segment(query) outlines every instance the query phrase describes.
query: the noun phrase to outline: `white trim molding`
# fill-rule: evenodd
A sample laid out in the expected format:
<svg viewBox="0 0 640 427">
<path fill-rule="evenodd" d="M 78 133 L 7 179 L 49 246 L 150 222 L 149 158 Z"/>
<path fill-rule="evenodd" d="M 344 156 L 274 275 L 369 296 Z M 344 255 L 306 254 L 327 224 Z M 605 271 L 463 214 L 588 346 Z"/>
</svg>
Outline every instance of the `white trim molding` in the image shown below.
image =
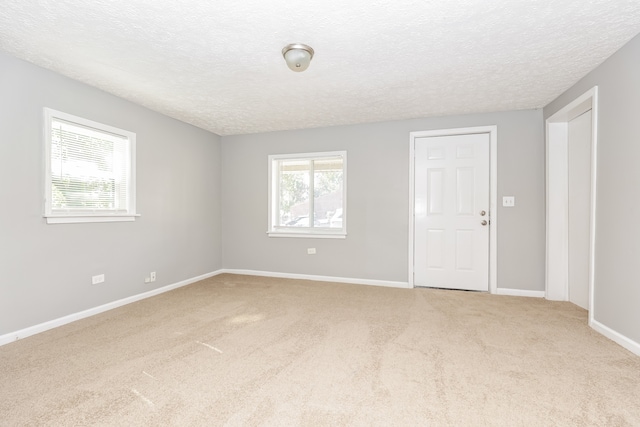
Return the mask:
<svg viewBox="0 0 640 427">
<path fill-rule="evenodd" d="M 404 288 L 408 289 L 413 287 L 406 282 L 388 281 L 368 279 L 349 278 L 330 276 L 326 276 L 302 274 L 263 271 L 236 269 L 222 269 L 218 274 L 226 273 L 231 274 L 257 276 L 292 279 L 296 279 L 316 281 L 342 283 L 364 285 Z"/>
<path fill-rule="evenodd" d="M 623 335 L 595 320 L 591 320 L 589 324 L 593 329 L 608 338 L 635 354 L 640 356 L 640 344 Z"/>
<path fill-rule="evenodd" d="M 498 172 L 497 168 L 498 162 L 497 156 L 498 130 L 496 125 L 421 131 L 410 132 L 409 185 L 409 234 L 408 239 L 409 243 L 408 254 L 409 287 L 414 287 L 414 222 L 415 200 L 415 138 L 427 137 L 462 135 L 488 133 L 490 138 L 490 224 L 489 247 L 489 292 L 493 294 L 497 293 L 497 259 L 498 255 L 497 246 L 498 215 L 497 192 Z"/>
<path fill-rule="evenodd" d="M 550 300 L 569 301 L 568 259 L 569 255 L 568 180 L 568 122 L 587 111 L 592 110 L 592 122 L 590 195 L 589 254 L 589 323 L 593 323 L 594 317 L 595 238 L 596 231 L 597 148 L 598 136 L 598 87 L 595 86 L 548 118 L 546 122 L 546 197 L 546 298 Z"/>
<path fill-rule="evenodd" d="M 86 318 L 132 303 L 148 298 L 222 274 L 231 274 L 292 279 L 375 286 L 379 286 L 406 289 L 414 288 L 408 282 L 350 278 L 264 271 L 237 269 L 219 269 L 219 270 L 191 278 L 166 286 L 119 300 L 49 321 L 0 336 L 0 346 L 79 320 Z M 599 331 L 624 347 L 640 355 L 640 345 L 596 322 L 593 328 Z M 498 288 L 495 293 L 499 295 L 505 295 L 529 297 L 544 297 L 544 291 L 538 291 Z"/>
<path fill-rule="evenodd" d="M 44 176 L 44 217 L 48 224 L 63 224 L 76 223 L 133 221 L 139 216 L 136 212 L 136 133 L 45 107 L 43 111 Z M 117 202 L 112 206 L 84 208 L 68 206 L 56 206 L 54 199 L 55 176 L 60 175 L 61 171 L 55 171 L 55 156 L 64 164 L 68 161 L 71 170 L 78 164 L 94 163 L 93 156 L 89 153 L 92 149 L 86 147 L 75 138 L 62 136 L 54 138 L 54 130 L 58 130 L 62 134 L 90 136 L 108 140 L 112 143 L 111 154 L 122 160 L 113 162 L 109 176 L 116 184 L 109 195 Z M 54 147 L 67 147 L 67 145 L 87 148 L 88 152 L 74 155 L 67 160 L 61 159 L 59 154 L 56 156 Z M 94 172 L 84 169 L 72 173 L 76 179 L 85 182 L 87 175 L 97 178 Z M 84 198 L 89 197 L 85 192 L 81 192 Z M 116 151 L 121 154 L 115 156 Z"/>
<path fill-rule="evenodd" d="M 496 293 L 497 295 L 514 296 L 530 297 L 543 298 L 545 297 L 545 291 L 522 290 L 518 289 L 498 288 Z"/>
<path fill-rule="evenodd" d="M 300 274 L 282 273 L 262 271 L 231 269 L 222 269 L 191 278 L 156 289 L 75 313 L 0 336 L 0 346 L 76 321 L 114 309 L 122 306 L 148 298 L 212 277 L 225 273 L 243 275 L 284 278 L 343 283 L 401 288 L 411 288 L 408 283 L 404 282 L 348 278 Z"/>
<path fill-rule="evenodd" d="M 267 233 L 268 237 L 283 238 L 293 237 L 304 238 L 324 238 L 345 239 L 347 234 L 348 211 L 347 206 L 347 175 L 347 150 L 339 151 L 290 154 L 274 154 L 268 156 L 268 228 Z M 303 170 L 309 173 L 309 192 L 307 226 L 297 227 L 280 223 L 281 208 L 280 203 L 281 170 L 283 161 L 294 161 L 307 162 L 310 168 Z M 334 214 L 340 213 L 340 227 L 331 227 L 331 224 L 315 225 L 315 217 L 313 223 L 309 223 L 315 214 L 314 202 L 315 198 L 314 193 L 314 160 L 327 160 L 341 158 L 342 166 L 342 199 L 340 207 L 336 207 Z"/>
<path fill-rule="evenodd" d="M 79 320 L 135 302 L 161 294 L 217 275 L 221 274 L 220 270 L 201 275 L 146 292 L 112 302 L 62 317 L 0 336 L 0 346 L 67 324 Z"/>
</svg>

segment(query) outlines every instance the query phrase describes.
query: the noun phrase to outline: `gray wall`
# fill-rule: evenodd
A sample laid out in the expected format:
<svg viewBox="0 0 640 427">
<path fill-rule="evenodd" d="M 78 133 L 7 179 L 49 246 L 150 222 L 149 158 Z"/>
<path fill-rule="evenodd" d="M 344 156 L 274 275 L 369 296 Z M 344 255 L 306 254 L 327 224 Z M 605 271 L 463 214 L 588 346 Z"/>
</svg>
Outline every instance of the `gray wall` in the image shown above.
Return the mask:
<svg viewBox="0 0 640 427">
<path fill-rule="evenodd" d="M 4 208 L 0 212 L 0 335 L 224 268 L 407 282 L 408 263 L 409 173 L 409 131 L 488 125 L 498 125 L 498 196 L 515 195 L 517 200 L 516 208 L 499 208 L 498 251 L 498 287 L 539 291 L 544 289 L 544 157 L 542 111 L 524 111 L 437 118 L 227 137 L 222 138 L 12 57 L 0 54 L 0 126 L 2 130 L 0 188 Z M 42 108 L 46 106 L 137 133 L 137 205 L 141 218 L 129 223 L 67 224 L 46 225 L 43 216 Z M 267 156 L 271 154 L 320 151 L 348 150 L 348 180 L 349 236 L 345 239 L 267 238 Z M 106 283 L 91 286 L 90 276 L 105 273 Z M 150 271 L 157 271 L 159 281 L 145 285 L 143 279 Z M 317 256 L 307 256 L 307 247 L 317 247 Z"/>
<path fill-rule="evenodd" d="M 640 157 L 640 36 L 637 36 L 620 50 L 544 109 L 545 119 L 594 86 L 599 86 L 598 158 L 595 265 L 594 316 L 595 320 L 635 341 L 640 343 L 640 290 L 637 264 L 640 259 L 640 228 L 636 222 L 640 216 L 640 168 L 638 164 Z"/>
<path fill-rule="evenodd" d="M 0 157 L 2 164 L 0 171 L 0 323 L 0 335 L 214 271 L 221 267 L 220 244 L 220 140 L 218 136 L 172 119 L 12 57 L 0 53 Z M 44 106 L 121 128 L 137 133 L 137 208 L 142 216 L 134 222 L 47 225 L 43 218 L 43 167 L 42 112 Z M 106 283 L 91 286 L 91 275 L 106 274 Z M 144 284 L 144 277 L 151 271 L 156 271 L 158 280 L 151 284 Z"/>
<path fill-rule="evenodd" d="M 222 184 L 223 264 L 225 268 L 408 282 L 409 157 L 409 132 L 414 131 L 487 125 L 498 125 L 498 197 L 516 195 L 516 208 L 499 208 L 498 249 L 498 287 L 531 290 L 544 290 L 545 211 L 544 206 L 544 140 L 541 110 L 423 119 L 295 131 L 222 137 L 223 180 Z M 267 155 L 272 154 L 324 151 L 348 150 L 348 235 L 346 239 L 267 238 Z M 305 250 L 309 247 L 317 247 L 317 255 L 309 256 Z"/>
</svg>

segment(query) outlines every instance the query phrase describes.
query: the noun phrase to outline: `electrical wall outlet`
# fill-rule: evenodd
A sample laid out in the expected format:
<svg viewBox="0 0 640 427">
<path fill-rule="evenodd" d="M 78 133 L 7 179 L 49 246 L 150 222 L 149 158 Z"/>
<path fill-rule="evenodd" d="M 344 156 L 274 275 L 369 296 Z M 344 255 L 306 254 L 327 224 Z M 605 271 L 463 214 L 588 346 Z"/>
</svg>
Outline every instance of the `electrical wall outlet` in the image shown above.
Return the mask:
<svg viewBox="0 0 640 427">
<path fill-rule="evenodd" d="M 150 280 L 151 282 L 155 282 L 156 280 L 156 272 L 151 272 L 150 275 Z"/>
<path fill-rule="evenodd" d="M 103 274 L 99 274 L 101 275 L 92 276 L 92 284 L 96 284 L 103 283 L 105 280 L 105 275 Z"/>
<path fill-rule="evenodd" d="M 316 254 L 316 248 L 309 248 L 308 247 L 307 252 L 309 255 L 313 255 Z"/>
<path fill-rule="evenodd" d="M 503 207 L 514 207 L 515 205 L 515 197 L 513 196 L 504 196 L 503 199 Z"/>
<path fill-rule="evenodd" d="M 146 283 L 150 283 L 151 281 L 150 277 L 145 277 L 144 282 Z"/>
</svg>

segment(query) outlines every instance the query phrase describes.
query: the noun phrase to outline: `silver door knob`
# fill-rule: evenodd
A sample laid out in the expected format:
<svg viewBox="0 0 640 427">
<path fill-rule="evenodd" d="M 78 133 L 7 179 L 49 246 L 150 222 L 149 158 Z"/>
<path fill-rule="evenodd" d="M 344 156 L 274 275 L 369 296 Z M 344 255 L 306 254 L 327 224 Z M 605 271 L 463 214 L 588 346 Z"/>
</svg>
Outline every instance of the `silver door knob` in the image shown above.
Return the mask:
<svg viewBox="0 0 640 427">
<path fill-rule="evenodd" d="M 486 211 L 482 210 L 480 213 L 481 216 L 485 216 L 486 215 Z"/>
<path fill-rule="evenodd" d="M 483 220 L 481 223 L 481 225 L 485 226 L 489 223 L 485 220 Z"/>
</svg>

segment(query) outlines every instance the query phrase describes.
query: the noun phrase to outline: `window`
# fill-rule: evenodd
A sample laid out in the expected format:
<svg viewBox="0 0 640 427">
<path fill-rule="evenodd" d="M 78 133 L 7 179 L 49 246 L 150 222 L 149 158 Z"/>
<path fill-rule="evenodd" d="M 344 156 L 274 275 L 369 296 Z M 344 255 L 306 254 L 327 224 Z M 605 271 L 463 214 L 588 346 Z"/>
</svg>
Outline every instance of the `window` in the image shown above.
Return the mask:
<svg viewBox="0 0 640 427">
<path fill-rule="evenodd" d="M 346 176 L 347 156 L 345 151 L 335 152 L 269 156 L 269 235 L 275 237 L 325 237 L 344 238 L 346 234 Z"/>
<path fill-rule="evenodd" d="M 45 131 L 45 215 L 48 223 L 130 221 L 135 220 L 135 134 L 68 114 L 44 108 Z"/>
</svg>

